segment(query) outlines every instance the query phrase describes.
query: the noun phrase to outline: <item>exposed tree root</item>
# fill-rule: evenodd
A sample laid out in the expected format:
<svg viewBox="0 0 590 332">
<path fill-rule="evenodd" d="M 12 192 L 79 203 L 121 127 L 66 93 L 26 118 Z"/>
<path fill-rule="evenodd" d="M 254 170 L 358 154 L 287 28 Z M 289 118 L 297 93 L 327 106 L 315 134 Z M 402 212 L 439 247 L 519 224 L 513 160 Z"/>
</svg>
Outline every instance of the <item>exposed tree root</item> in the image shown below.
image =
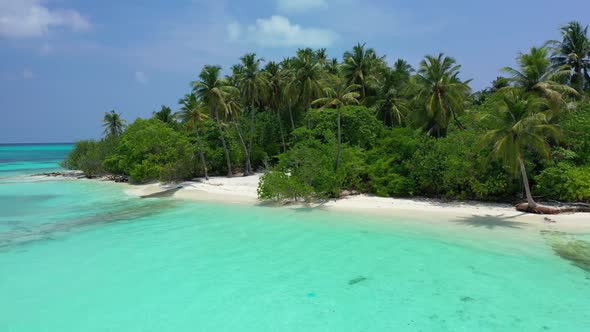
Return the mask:
<svg viewBox="0 0 590 332">
<path fill-rule="evenodd" d="M 586 206 L 577 206 L 557 207 L 538 204 L 533 208 L 529 207 L 529 203 L 520 203 L 515 206 L 518 211 L 530 213 L 543 214 L 553 214 L 570 213 L 583 212 L 590 213 L 590 207 Z"/>
</svg>

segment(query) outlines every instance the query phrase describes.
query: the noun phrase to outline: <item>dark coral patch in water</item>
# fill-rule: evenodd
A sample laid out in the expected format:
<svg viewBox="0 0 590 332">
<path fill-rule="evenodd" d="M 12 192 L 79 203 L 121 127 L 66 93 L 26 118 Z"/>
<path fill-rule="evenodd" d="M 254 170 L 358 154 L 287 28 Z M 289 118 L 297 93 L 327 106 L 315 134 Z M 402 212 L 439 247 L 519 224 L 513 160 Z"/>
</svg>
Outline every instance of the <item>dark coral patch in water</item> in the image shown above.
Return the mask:
<svg viewBox="0 0 590 332">
<path fill-rule="evenodd" d="M 545 235 L 548 243 L 552 248 L 555 254 L 564 259 L 569 261 L 573 265 L 590 273 L 590 242 L 584 240 L 576 239 L 574 236 L 563 233 L 555 232 L 547 232 L 542 235 Z"/>
<path fill-rule="evenodd" d="M 348 283 L 348 285 L 354 285 L 367 280 L 368 278 L 361 276 L 358 277 L 353 279 L 351 279 Z"/>
</svg>

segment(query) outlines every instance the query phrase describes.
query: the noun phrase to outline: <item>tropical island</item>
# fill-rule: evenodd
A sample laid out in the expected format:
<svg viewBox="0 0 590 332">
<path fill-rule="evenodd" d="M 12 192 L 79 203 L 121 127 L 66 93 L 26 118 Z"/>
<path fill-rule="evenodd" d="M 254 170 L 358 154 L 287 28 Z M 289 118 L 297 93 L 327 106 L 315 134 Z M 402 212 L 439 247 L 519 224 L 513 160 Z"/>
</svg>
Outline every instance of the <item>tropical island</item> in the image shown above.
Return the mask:
<svg viewBox="0 0 590 332">
<path fill-rule="evenodd" d="M 420 197 L 514 203 L 520 211 L 548 214 L 590 210 L 590 112 L 590 43 L 587 26 L 579 22 L 571 22 L 560 28 L 554 39 L 518 54 L 516 67 L 501 68 L 502 74 L 484 90 L 472 91 L 469 80 L 462 77 L 460 64 L 447 54 L 427 55 L 415 69 L 401 58 L 389 65 L 384 55 L 364 44 L 357 44 L 340 59 L 329 57 L 326 49 L 303 49 L 279 62 L 263 60 L 252 53 L 247 54 L 223 77 L 221 66 L 205 65 L 176 106 L 164 106 L 150 118 L 126 122 L 123 114 L 113 110 L 104 115 L 104 139 L 79 141 L 62 166 L 82 171 L 88 178 L 107 175 L 126 177 L 133 183 L 146 183 L 151 181 L 176 182 L 212 176 L 248 176 L 261 172 L 256 194 L 260 200 L 313 202 L 359 193 L 385 197 Z M 569 202 L 567 209 L 544 205 L 536 202 Z"/>
</svg>

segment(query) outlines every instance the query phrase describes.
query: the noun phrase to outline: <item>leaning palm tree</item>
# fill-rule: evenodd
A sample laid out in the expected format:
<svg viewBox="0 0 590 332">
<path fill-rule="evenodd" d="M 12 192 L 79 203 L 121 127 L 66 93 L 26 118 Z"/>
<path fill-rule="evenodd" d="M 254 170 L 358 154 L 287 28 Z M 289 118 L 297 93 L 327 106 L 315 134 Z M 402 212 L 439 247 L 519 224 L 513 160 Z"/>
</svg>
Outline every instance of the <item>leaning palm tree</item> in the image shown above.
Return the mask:
<svg viewBox="0 0 590 332">
<path fill-rule="evenodd" d="M 109 112 L 106 112 L 103 119 L 104 135 L 107 136 L 111 136 L 116 137 L 120 136 L 123 132 L 125 126 L 126 120 L 121 118 L 121 113 L 117 113 L 114 109 Z"/>
<path fill-rule="evenodd" d="M 519 171 L 524 185 L 528 205 L 527 210 L 537 213 L 537 204 L 532 197 L 525 165 L 525 151 L 529 149 L 543 157 L 548 157 L 550 152 L 549 140 L 557 138 L 560 133 L 559 126 L 549 123 L 552 112 L 549 101 L 518 88 L 507 88 L 502 91 L 502 99 L 496 112 L 485 116 L 493 118 L 496 128 L 489 131 L 482 137 L 481 144 L 493 144 L 492 155 L 498 159 L 502 160 L 510 171 L 515 174 Z"/>
<path fill-rule="evenodd" d="M 586 89 L 590 89 L 590 40 L 588 36 L 588 26 L 584 27 L 578 22 L 573 21 L 562 27 L 561 26 L 562 41 L 549 41 L 553 49 L 553 54 L 551 58 L 552 64 L 558 68 L 568 67 L 571 70 L 569 80 L 570 85 L 580 94 Z"/>
<path fill-rule="evenodd" d="M 239 119 L 244 110 L 243 106 L 241 102 L 242 100 L 240 92 L 237 88 L 231 86 L 231 90 L 229 88 L 225 97 L 225 104 L 226 106 L 224 115 L 226 122 L 233 124 L 236 134 L 237 134 L 245 155 L 246 156 L 245 160 L 244 175 L 248 175 L 248 170 L 250 167 L 250 160 L 248 157 L 248 148 L 240 127 L 239 123 Z"/>
<path fill-rule="evenodd" d="M 377 56 L 373 48 L 365 48 L 365 44 L 358 44 L 354 46 L 351 52 L 348 51 L 344 53 L 344 60 L 342 66 L 342 74 L 347 80 L 349 84 L 356 84 L 361 86 L 361 98 L 366 98 L 368 87 L 376 83 L 376 76 L 374 75 L 374 71 L 379 64 L 384 59 Z"/>
<path fill-rule="evenodd" d="M 466 102 L 470 93 L 470 89 L 468 85 L 469 81 L 463 82 L 458 77 L 461 66 L 456 64 L 456 60 L 441 53 L 436 57 L 428 55 L 420 64 L 420 67 L 415 78 L 418 90 L 414 100 L 418 108 L 419 121 L 428 134 L 437 137 L 442 137 L 446 135 L 451 118 L 461 129 L 462 126 L 457 117 L 464 112 Z"/>
<path fill-rule="evenodd" d="M 344 80 L 338 77 L 337 76 L 333 85 L 324 89 L 325 97 L 317 99 L 312 104 L 319 104 L 325 107 L 333 108 L 337 110 L 337 138 L 338 142 L 337 146 L 336 171 L 339 168 L 341 160 L 342 141 L 341 132 L 341 107 L 345 105 L 359 104 L 360 93 L 358 91 L 362 86 L 355 84 L 349 84 Z"/>
<path fill-rule="evenodd" d="M 180 110 L 176 115 L 185 125 L 186 130 L 189 132 L 194 132 L 197 140 L 198 150 L 199 156 L 204 173 L 205 180 L 208 180 L 208 172 L 207 165 L 203 149 L 203 143 L 200 134 L 199 127 L 203 121 L 209 117 L 204 113 L 206 105 L 201 101 L 196 98 L 195 94 L 191 93 L 186 95 L 178 101 L 181 106 Z"/>
<path fill-rule="evenodd" d="M 252 171 L 252 169 L 250 157 L 252 150 L 254 134 L 254 127 L 256 108 L 257 106 L 264 97 L 268 90 L 268 81 L 266 73 L 260 70 L 260 65 L 265 60 L 261 58 L 257 58 L 255 53 L 250 53 L 240 57 L 241 64 L 235 72 L 237 87 L 240 91 L 245 104 L 247 105 L 250 113 L 250 128 L 246 158 L 246 167 L 244 175 L 249 175 Z"/>
<path fill-rule="evenodd" d="M 576 90 L 560 82 L 564 79 L 568 77 L 570 73 L 569 69 L 563 67 L 554 69 L 551 65 L 551 61 L 548 55 L 550 50 L 546 47 L 532 47 L 529 53 L 525 54 L 521 53 L 517 60 L 520 69 L 506 67 L 501 70 L 512 76 L 507 79 L 515 86 L 523 89 L 527 92 L 533 92 L 540 96 L 544 97 L 555 103 L 564 104 L 565 102 L 563 96 L 567 94 L 577 95 Z"/>
<path fill-rule="evenodd" d="M 193 91 L 196 96 L 206 104 L 217 124 L 224 152 L 227 167 L 228 177 L 232 177 L 232 169 L 230 156 L 228 147 L 226 143 L 220 112 L 220 111 L 225 112 L 227 107 L 225 103 L 225 98 L 228 88 L 227 84 L 220 78 L 221 67 L 206 65 L 199 75 L 199 80 L 192 82 Z"/>
</svg>

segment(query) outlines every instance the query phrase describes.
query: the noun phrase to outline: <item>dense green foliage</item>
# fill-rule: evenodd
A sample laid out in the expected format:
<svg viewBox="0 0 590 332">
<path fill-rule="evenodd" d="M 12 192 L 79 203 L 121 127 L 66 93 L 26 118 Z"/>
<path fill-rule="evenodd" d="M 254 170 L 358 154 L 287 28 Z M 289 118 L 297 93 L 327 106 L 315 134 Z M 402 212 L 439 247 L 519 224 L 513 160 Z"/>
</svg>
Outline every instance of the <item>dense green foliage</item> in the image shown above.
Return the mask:
<svg viewBox="0 0 590 332">
<path fill-rule="evenodd" d="M 220 67 L 207 65 L 191 84 L 192 90 L 179 100 L 178 112 L 165 105 L 148 120 L 138 119 L 127 127 L 120 114 L 114 111 L 104 114 L 105 139 L 98 141 L 80 141 L 64 163 L 64 167 L 83 170 L 89 177 L 109 173 L 128 175 L 133 181 L 180 180 L 198 176 L 248 174 L 264 170 L 258 191 L 260 199 L 279 200 L 309 200 L 339 197 L 343 190 L 363 192 L 383 196 L 424 196 L 457 199 L 512 201 L 525 197 L 534 204 L 533 193 L 543 198 L 573 201 L 590 201 L 590 76 L 590 46 L 586 28 L 573 21 L 561 28 L 561 39 L 518 55 L 517 66 L 503 68 L 508 77 L 499 77 L 487 88 L 472 94 L 469 81 L 461 78 L 461 67 L 453 58 L 444 55 L 426 56 L 415 70 L 401 58 L 391 65 L 373 49 L 359 44 L 343 54 L 342 60 L 328 58 L 326 50 L 302 49 L 280 62 L 266 62 L 252 53 L 244 55 L 224 78 Z"/>
<path fill-rule="evenodd" d="M 157 119 L 147 120 L 138 119 L 125 130 L 113 154 L 106 159 L 104 163 L 105 169 L 130 175 L 132 181 L 140 182 L 151 179 L 172 180 L 188 179 L 194 172 L 195 165 L 194 146 L 190 144 L 187 137 L 177 132 Z"/>
</svg>

